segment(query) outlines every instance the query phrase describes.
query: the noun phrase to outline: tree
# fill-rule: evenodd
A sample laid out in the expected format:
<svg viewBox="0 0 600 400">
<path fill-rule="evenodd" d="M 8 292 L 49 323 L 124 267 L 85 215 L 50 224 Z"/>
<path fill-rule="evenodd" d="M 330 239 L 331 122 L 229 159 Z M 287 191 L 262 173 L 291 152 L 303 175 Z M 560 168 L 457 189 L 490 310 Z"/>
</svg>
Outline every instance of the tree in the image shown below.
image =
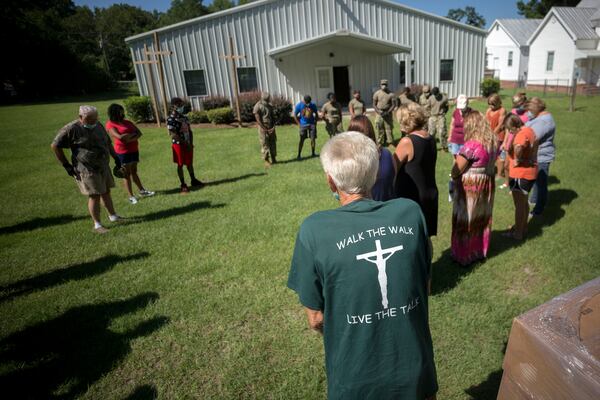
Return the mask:
<svg viewBox="0 0 600 400">
<path fill-rule="evenodd" d="M 224 10 L 231 8 L 235 6 L 235 3 L 231 0 L 213 0 L 212 4 L 210 5 L 209 10 L 212 12 L 216 12 Z"/>
<path fill-rule="evenodd" d="M 203 0 L 172 0 L 170 8 L 165 13 L 160 16 L 159 25 L 164 26 L 173 24 L 205 15 L 209 13 L 209 9 L 202 4 Z"/>
<path fill-rule="evenodd" d="M 518 13 L 526 18 L 543 18 L 549 12 L 552 7 L 560 6 L 567 7 L 573 7 L 577 5 L 581 0 L 529 0 L 527 1 L 517 1 Z"/>
<path fill-rule="evenodd" d="M 468 6 L 463 9 L 458 8 L 449 10 L 446 17 L 456 21 L 465 23 L 479 28 L 483 28 L 485 26 L 486 22 L 485 18 L 477 12 L 475 8 L 471 6 Z"/>
</svg>

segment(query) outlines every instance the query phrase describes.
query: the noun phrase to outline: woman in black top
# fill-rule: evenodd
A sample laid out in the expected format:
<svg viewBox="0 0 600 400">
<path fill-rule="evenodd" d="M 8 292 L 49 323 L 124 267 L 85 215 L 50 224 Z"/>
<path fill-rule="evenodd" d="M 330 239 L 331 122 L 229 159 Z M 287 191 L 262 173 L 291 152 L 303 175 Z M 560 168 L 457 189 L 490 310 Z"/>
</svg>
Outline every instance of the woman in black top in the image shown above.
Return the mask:
<svg viewBox="0 0 600 400">
<path fill-rule="evenodd" d="M 435 138 L 424 129 L 427 119 L 421 107 L 415 103 L 399 108 L 397 116 L 401 131 L 409 133 L 399 143 L 394 156 L 398 166 L 395 184 L 396 193 L 398 197 L 411 199 L 419 204 L 426 220 L 429 236 L 435 236 L 437 232 L 438 206 L 438 191 L 435 178 L 435 171 L 437 155 Z"/>
</svg>

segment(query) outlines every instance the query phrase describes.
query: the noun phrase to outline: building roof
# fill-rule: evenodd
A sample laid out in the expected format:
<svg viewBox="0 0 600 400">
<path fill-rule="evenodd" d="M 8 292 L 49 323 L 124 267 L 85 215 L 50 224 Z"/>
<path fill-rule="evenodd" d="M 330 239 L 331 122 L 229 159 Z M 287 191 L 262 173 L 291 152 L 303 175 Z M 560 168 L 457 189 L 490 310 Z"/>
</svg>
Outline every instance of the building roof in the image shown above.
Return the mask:
<svg viewBox="0 0 600 400">
<path fill-rule="evenodd" d="M 246 4 L 237 6 L 221 11 L 198 17 L 142 33 L 125 38 L 125 42 L 129 42 L 149 37 L 155 32 L 164 32 L 190 25 L 190 24 L 202 22 L 227 15 L 231 15 L 268 4 L 277 1 L 287 1 L 285 0 L 257 0 Z M 413 8 L 390 0 L 368 0 L 394 8 L 403 10 L 415 14 L 436 20 L 481 34 L 486 34 L 485 30 L 444 17 Z"/>
<path fill-rule="evenodd" d="M 600 0 L 581 0 L 577 5 L 578 8 L 600 8 Z"/>
<path fill-rule="evenodd" d="M 528 41 L 529 46 L 535 38 L 551 18 L 555 16 L 567 31 L 573 40 L 596 40 L 600 38 L 596 33 L 592 20 L 598 9 L 594 8 L 574 7 L 553 7 Z"/>
<path fill-rule="evenodd" d="M 542 19 L 498 19 L 496 21 L 506 32 L 518 46 L 526 46 L 528 40 L 542 22 Z M 491 30 L 495 24 L 492 24 Z"/>
</svg>

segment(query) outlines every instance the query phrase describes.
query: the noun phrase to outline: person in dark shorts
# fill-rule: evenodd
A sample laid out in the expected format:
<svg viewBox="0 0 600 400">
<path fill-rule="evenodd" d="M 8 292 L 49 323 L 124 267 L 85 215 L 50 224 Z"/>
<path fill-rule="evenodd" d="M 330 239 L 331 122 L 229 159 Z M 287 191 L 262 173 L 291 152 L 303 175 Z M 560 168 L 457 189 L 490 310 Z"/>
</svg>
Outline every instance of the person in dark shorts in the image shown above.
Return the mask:
<svg viewBox="0 0 600 400">
<path fill-rule="evenodd" d="M 191 185 L 194 187 L 203 187 L 204 183 L 197 179 L 194 172 L 193 163 L 193 151 L 194 147 L 193 140 L 193 135 L 190 124 L 187 118 L 184 114 L 185 110 L 185 105 L 182 99 L 176 97 L 171 100 L 171 113 L 167 120 L 167 128 L 172 141 L 173 162 L 177 164 L 177 172 L 180 182 L 181 194 L 189 193 L 189 189 L 185 182 L 183 167 L 185 164 L 191 179 Z"/>
<path fill-rule="evenodd" d="M 114 147 L 124 169 L 124 182 L 125 188 L 129 196 L 129 202 L 132 204 L 138 204 L 138 198 L 133 194 L 132 187 L 132 179 L 138 188 L 140 196 L 145 197 L 153 196 L 155 193 L 145 189 L 138 175 L 137 168 L 139 160 L 139 146 L 138 139 L 142 136 L 142 132 L 130 121 L 125 118 L 125 112 L 123 107 L 118 104 L 111 104 L 108 109 L 109 120 L 105 124 L 106 129 L 114 141 Z"/>
<path fill-rule="evenodd" d="M 505 125 L 507 130 L 514 134 L 514 138 L 508 150 L 507 156 L 509 168 L 509 185 L 515 206 L 515 225 L 506 232 L 505 236 L 518 240 L 523 240 L 527 233 L 527 228 L 529 209 L 528 196 L 534 185 L 538 173 L 537 158 L 537 151 L 538 143 L 536 139 L 535 133 L 531 127 L 524 126 L 523 122 L 519 116 L 512 114 L 505 118 Z"/>
<path fill-rule="evenodd" d="M 304 142 L 307 138 L 310 138 L 311 146 L 311 156 L 315 158 L 316 154 L 315 152 L 317 133 L 318 111 L 317 106 L 312 101 L 311 96 L 305 95 L 302 101 L 296 104 L 294 111 L 294 118 L 299 127 L 300 140 L 299 140 L 297 160 L 301 159 L 301 155 Z"/>
</svg>

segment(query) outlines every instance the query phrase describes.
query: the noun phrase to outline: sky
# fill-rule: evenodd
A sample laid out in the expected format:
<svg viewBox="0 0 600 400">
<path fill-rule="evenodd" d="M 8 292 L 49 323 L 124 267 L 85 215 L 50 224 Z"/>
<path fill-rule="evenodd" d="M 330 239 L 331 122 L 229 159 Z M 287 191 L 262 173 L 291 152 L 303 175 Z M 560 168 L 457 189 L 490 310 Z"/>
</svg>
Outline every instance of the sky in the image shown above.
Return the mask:
<svg viewBox="0 0 600 400">
<path fill-rule="evenodd" d="M 399 3 L 418 9 L 442 16 L 446 15 L 449 9 L 454 8 L 462 8 L 466 6 L 474 6 L 479 13 L 483 15 L 487 23 L 486 27 L 489 27 L 495 19 L 506 18 L 516 18 L 520 17 L 517 12 L 516 1 L 479 1 L 469 0 L 465 1 L 455 0 L 403 0 L 399 1 L 393 0 Z M 165 11 L 169 8 L 170 0 L 123 0 L 119 1 L 103 0 L 73 0 L 78 5 L 86 5 L 90 7 L 107 7 L 115 3 L 125 3 L 137 6 L 150 11 L 155 9 L 161 11 Z"/>
</svg>

